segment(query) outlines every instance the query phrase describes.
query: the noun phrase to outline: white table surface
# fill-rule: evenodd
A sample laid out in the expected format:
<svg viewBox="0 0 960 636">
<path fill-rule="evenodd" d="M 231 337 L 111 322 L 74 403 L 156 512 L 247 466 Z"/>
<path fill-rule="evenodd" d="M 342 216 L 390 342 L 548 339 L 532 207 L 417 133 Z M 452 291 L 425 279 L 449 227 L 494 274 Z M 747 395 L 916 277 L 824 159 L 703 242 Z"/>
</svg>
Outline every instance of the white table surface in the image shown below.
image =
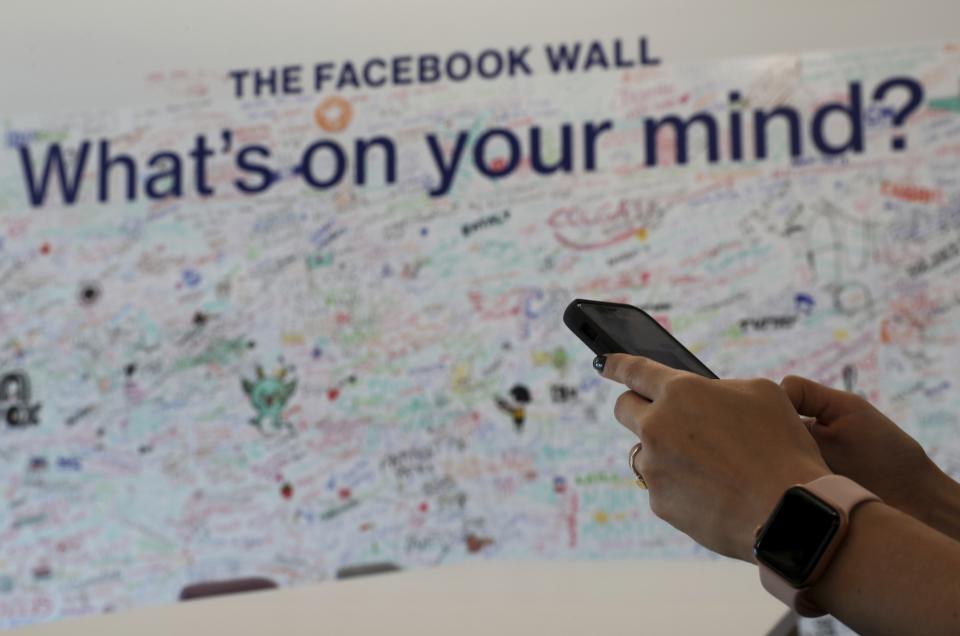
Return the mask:
<svg viewBox="0 0 960 636">
<path fill-rule="evenodd" d="M 38 636 L 135 636 L 202 634 L 221 636 L 303 635 L 404 634 L 456 636 L 479 634 L 657 635 L 661 634 L 766 635 L 785 618 L 787 608 L 761 590 L 755 567 L 740 562 L 725 561 L 513 562 L 474 562 L 329 582 L 286 589 L 255 592 L 136 609 L 114 614 L 72 619 L 28 627 L 11 633 Z"/>
</svg>

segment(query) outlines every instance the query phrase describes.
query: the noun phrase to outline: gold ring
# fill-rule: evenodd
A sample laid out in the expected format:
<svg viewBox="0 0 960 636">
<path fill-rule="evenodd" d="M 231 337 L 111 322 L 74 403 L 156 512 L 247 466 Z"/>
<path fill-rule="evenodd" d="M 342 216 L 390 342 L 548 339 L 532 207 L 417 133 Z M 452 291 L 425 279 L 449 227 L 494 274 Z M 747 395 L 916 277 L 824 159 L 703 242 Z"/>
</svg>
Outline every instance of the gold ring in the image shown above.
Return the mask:
<svg viewBox="0 0 960 636">
<path fill-rule="evenodd" d="M 636 477 L 635 484 L 643 490 L 649 489 L 642 474 L 636 469 L 635 462 L 637 456 L 642 449 L 642 443 L 638 441 L 631 449 L 629 455 L 629 461 L 630 467 Z"/>
</svg>

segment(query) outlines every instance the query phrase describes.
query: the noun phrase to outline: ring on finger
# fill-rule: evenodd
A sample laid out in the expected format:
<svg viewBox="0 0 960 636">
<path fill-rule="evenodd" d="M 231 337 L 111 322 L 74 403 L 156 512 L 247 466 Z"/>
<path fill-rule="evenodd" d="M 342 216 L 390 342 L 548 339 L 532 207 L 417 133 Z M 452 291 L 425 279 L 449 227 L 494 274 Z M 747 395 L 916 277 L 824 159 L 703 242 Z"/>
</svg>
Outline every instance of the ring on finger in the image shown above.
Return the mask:
<svg viewBox="0 0 960 636">
<path fill-rule="evenodd" d="M 630 467 L 636 478 L 635 482 L 637 486 L 644 490 L 648 489 L 647 484 L 641 472 L 636 467 L 635 463 L 637 456 L 642 449 L 642 443 L 638 441 L 631 449 L 629 455 L 629 461 Z"/>
</svg>

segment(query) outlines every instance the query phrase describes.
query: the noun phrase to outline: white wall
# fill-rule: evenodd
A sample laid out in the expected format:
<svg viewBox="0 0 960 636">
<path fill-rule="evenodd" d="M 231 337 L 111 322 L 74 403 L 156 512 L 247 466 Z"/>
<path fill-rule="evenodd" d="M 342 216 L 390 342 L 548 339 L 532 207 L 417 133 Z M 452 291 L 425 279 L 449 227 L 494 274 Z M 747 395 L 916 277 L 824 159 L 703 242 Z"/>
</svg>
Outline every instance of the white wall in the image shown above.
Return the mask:
<svg viewBox="0 0 960 636">
<path fill-rule="evenodd" d="M 960 38 L 960 0 L 841 0 L 517 0 L 193 0 L 104 0 L 52 2 L 33 0 L 1 0 L 0 5 L 0 116 L 36 112 L 56 112 L 145 105 L 160 96 L 144 81 L 148 73 L 179 68 L 225 73 L 231 68 L 317 62 L 364 56 L 446 51 L 604 37 L 648 35 L 652 52 L 666 63 L 709 58 L 832 48 L 847 48 Z"/>
</svg>

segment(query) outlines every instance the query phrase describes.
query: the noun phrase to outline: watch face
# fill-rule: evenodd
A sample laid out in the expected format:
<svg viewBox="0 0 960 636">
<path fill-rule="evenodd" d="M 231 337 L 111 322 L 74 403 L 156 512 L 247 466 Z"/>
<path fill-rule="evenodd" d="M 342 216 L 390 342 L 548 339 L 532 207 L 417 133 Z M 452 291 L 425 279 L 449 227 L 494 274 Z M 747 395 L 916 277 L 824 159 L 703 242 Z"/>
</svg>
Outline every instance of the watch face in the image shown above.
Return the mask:
<svg viewBox="0 0 960 636">
<path fill-rule="evenodd" d="M 840 526 L 840 515 L 836 510 L 799 486 L 788 489 L 755 542 L 755 554 L 758 560 L 776 572 L 792 584 L 799 587 L 805 583 L 838 530 Z"/>
</svg>

